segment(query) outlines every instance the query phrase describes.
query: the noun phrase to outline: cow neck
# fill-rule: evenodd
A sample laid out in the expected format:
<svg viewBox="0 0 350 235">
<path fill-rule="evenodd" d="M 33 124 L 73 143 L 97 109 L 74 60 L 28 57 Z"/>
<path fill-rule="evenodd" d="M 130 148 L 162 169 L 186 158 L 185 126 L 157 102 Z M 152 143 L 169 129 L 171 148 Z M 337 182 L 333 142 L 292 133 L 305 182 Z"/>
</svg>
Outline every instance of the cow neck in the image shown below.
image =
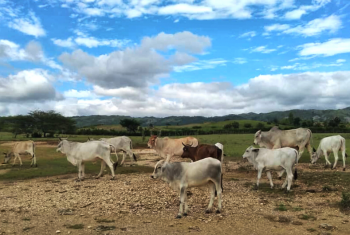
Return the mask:
<svg viewBox="0 0 350 235">
<path fill-rule="evenodd" d="M 67 141 L 68 150 L 66 154 L 67 154 L 67 155 L 71 153 L 72 149 L 78 144 L 80 143 L 76 142 L 73 142 Z"/>
<path fill-rule="evenodd" d="M 154 146 L 156 150 L 158 149 L 159 150 L 163 148 L 163 139 L 160 139 L 158 136 L 155 141 L 155 146 Z"/>
<path fill-rule="evenodd" d="M 262 131 L 261 136 L 261 141 L 262 143 L 266 143 L 267 146 L 264 146 L 268 148 L 273 148 L 273 145 L 270 140 L 271 136 L 269 139 L 267 136 L 267 135 L 272 133 L 268 132 L 270 133 L 263 133 Z"/>
<path fill-rule="evenodd" d="M 316 152 L 317 156 L 320 157 L 323 155 L 323 152 L 321 148 L 321 145 L 319 145 Z"/>
</svg>

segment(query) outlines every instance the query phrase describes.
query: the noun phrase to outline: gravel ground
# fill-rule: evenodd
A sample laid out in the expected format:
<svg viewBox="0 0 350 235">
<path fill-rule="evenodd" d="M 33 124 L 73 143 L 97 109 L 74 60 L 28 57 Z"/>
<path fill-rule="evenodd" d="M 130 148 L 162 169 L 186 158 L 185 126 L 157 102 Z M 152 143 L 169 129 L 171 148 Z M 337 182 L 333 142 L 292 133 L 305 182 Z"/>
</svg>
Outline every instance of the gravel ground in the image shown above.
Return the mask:
<svg viewBox="0 0 350 235">
<path fill-rule="evenodd" d="M 111 182 L 108 175 L 98 180 L 90 176 L 83 182 L 74 182 L 76 174 L 12 182 L 0 182 L 0 234 L 183 234 L 187 233 L 208 234 L 350 234 L 350 216 L 340 211 L 336 204 L 340 199 L 341 191 L 333 191 L 325 193 L 319 192 L 322 187 L 317 185 L 310 188 L 299 181 L 293 189 L 293 193 L 285 194 L 277 188 L 272 193 L 265 190 L 254 191 L 251 186 L 256 179 L 256 172 L 242 170 L 242 166 L 246 167 L 245 163 L 239 163 L 229 162 L 226 166 L 226 173 L 224 177 L 223 208 L 222 214 L 204 214 L 205 210 L 209 202 L 209 194 L 206 188 L 192 189 L 188 201 L 190 208 L 188 217 L 180 219 L 175 219 L 179 206 L 179 197 L 178 193 L 169 188 L 164 182 L 150 179 L 150 174 L 139 174 L 117 175 L 117 180 Z M 140 164 L 154 164 L 157 158 L 150 150 L 139 150 Z M 280 211 L 275 208 L 283 204 L 287 211 Z M 307 171 L 307 165 L 299 164 L 299 167 Z M 280 185 L 280 181 L 274 177 L 274 183 Z M 267 183 L 267 179 L 263 179 L 261 183 Z M 312 189 L 317 192 L 307 192 Z"/>
</svg>

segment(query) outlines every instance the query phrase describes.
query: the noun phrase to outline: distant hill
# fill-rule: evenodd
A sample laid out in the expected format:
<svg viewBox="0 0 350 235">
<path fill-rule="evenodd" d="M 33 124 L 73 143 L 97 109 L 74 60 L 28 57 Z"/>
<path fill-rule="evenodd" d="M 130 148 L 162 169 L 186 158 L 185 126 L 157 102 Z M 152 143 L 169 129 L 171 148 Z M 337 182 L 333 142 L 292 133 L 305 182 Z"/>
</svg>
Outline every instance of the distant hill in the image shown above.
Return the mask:
<svg viewBox="0 0 350 235">
<path fill-rule="evenodd" d="M 198 124 L 208 122 L 216 122 L 230 120 L 252 120 L 269 122 L 275 119 L 282 120 L 280 119 L 288 118 L 289 113 L 292 112 L 294 117 L 298 117 L 304 120 L 324 121 L 332 119 L 335 117 L 339 117 L 343 122 L 350 122 L 350 107 L 336 110 L 317 110 L 313 109 L 307 110 L 298 110 L 278 111 L 267 113 L 243 113 L 237 115 L 233 114 L 222 116 L 207 117 L 199 116 L 171 116 L 162 118 L 152 117 L 147 117 L 135 118 L 140 121 L 142 126 L 147 126 L 152 123 L 154 126 L 179 125 Z M 111 116 L 103 115 L 93 115 L 91 116 L 76 116 L 72 117 L 77 123 L 77 127 L 97 126 L 104 125 L 118 125 L 121 119 L 129 118 L 133 118 L 129 116 L 109 115 Z"/>
</svg>

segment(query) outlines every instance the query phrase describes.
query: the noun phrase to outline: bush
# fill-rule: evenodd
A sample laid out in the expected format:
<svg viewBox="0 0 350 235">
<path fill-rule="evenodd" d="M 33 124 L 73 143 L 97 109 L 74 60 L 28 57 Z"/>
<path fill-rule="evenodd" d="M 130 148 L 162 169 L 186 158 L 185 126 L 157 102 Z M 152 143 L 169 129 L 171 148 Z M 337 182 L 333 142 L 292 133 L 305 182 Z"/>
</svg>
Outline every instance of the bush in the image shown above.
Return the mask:
<svg viewBox="0 0 350 235">
<path fill-rule="evenodd" d="M 342 199 L 340 203 L 340 205 L 341 209 L 346 210 L 350 210 L 350 192 L 342 192 Z"/>
<path fill-rule="evenodd" d="M 37 132 L 33 132 L 35 133 L 32 133 L 32 138 L 41 138 L 42 136 L 42 134 Z"/>
<path fill-rule="evenodd" d="M 246 128 L 251 128 L 252 127 L 251 123 L 245 123 L 244 126 Z"/>
<path fill-rule="evenodd" d="M 201 129 L 203 127 L 199 126 L 193 126 L 192 129 Z"/>
</svg>

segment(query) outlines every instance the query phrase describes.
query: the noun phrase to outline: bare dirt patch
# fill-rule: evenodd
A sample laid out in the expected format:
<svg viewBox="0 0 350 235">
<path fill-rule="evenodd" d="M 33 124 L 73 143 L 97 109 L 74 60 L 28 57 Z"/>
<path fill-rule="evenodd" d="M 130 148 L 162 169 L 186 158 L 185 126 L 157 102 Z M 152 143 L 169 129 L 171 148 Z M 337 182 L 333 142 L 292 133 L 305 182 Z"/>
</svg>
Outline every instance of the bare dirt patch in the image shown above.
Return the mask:
<svg viewBox="0 0 350 235">
<path fill-rule="evenodd" d="M 191 189 L 191 195 L 187 198 L 190 208 L 188 217 L 177 220 L 175 217 L 179 208 L 179 194 L 168 187 L 164 182 L 150 179 L 150 174 L 129 174 L 117 175 L 117 180 L 111 182 L 108 175 L 96 181 L 91 175 L 83 182 L 74 182 L 76 174 L 14 182 L 10 184 L 4 181 L 0 182 L 0 234 L 54 234 L 59 230 L 61 234 L 119 234 L 123 233 L 136 234 L 185 234 L 189 233 L 206 234 L 320 234 L 324 232 L 334 234 L 350 234 L 350 216 L 341 212 L 336 204 L 340 201 L 341 191 L 341 185 L 331 186 L 340 190 L 334 191 L 322 191 L 323 187 L 316 182 L 310 186 L 299 179 L 293 186 L 293 192 L 286 194 L 278 188 L 282 182 L 274 176 L 275 189 L 270 190 L 266 177 L 261 181 L 262 185 L 259 191 L 252 190 L 252 186 L 256 179 L 256 172 L 250 169 L 246 163 L 227 162 L 223 185 L 223 212 L 219 214 L 204 214 L 209 201 L 209 195 L 206 189 Z M 151 149 L 140 149 L 135 152 L 139 158 L 138 164 L 153 166 L 159 159 Z M 298 164 L 301 172 L 300 177 L 311 171 L 306 164 Z M 314 189 L 316 193 L 305 192 L 309 189 Z M 315 171 L 326 171 L 320 168 Z"/>
</svg>

